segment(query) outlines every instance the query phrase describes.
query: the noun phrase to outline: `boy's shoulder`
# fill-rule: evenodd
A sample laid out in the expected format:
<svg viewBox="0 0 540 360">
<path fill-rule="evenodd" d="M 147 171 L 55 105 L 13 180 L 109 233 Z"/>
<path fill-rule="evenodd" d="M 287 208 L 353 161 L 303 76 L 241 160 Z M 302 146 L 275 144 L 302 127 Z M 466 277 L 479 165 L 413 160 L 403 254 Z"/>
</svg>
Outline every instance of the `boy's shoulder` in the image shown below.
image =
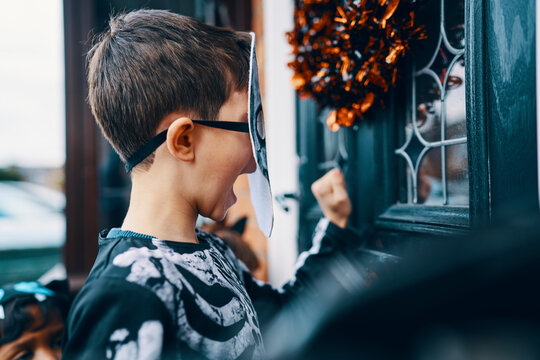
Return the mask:
<svg viewBox="0 0 540 360">
<path fill-rule="evenodd" d="M 167 307 L 171 313 L 175 312 L 174 298 L 185 288 L 189 288 L 189 293 L 194 294 L 206 286 L 218 284 L 225 288 L 226 282 L 222 280 L 235 273 L 240 283 L 244 269 L 237 259 L 228 245 L 223 240 L 216 236 L 197 229 L 198 243 L 181 243 L 161 240 L 144 235 L 113 229 L 101 232 L 99 238 L 99 252 L 94 265 L 84 287 L 93 287 L 93 283 L 100 283 L 105 280 L 112 281 L 119 284 L 128 283 L 137 285 L 156 294 Z"/>
<path fill-rule="evenodd" d="M 148 261 L 161 263 L 170 262 L 180 267 L 189 268 L 196 264 L 205 262 L 209 263 L 217 261 L 215 256 L 209 258 L 209 253 L 216 254 L 223 258 L 230 267 L 236 270 L 238 266 L 236 257 L 230 247 L 224 240 L 213 234 L 197 229 L 196 233 L 199 243 L 187 243 L 162 240 L 150 236 L 116 229 L 102 231 L 99 236 L 99 252 L 89 278 L 105 276 L 126 277 L 126 271 L 135 266 L 142 269 L 149 270 L 156 268 L 147 263 Z M 149 272 L 155 275 L 154 271 Z M 136 275 L 132 275 L 131 280 Z"/>
</svg>

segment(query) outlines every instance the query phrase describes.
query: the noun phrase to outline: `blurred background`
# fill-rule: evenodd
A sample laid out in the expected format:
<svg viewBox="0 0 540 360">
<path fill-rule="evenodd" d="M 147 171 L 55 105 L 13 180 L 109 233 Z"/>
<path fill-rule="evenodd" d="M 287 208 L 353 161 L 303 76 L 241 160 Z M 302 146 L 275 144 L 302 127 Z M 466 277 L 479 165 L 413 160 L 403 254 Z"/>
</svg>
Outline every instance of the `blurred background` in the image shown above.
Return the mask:
<svg viewBox="0 0 540 360">
<path fill-rule="evenodd" d="M 62 249 L 66 237 L 65 205 L 65 168 L 66 154 L 65 79 L 63 9 L 63 1 L 45 1 L 1 2 L 5 10 L 0 15 L 0 59 L 0 196 L 0 283 L 24 279 L 35 279 L 63 260 Z"/>
</svg>

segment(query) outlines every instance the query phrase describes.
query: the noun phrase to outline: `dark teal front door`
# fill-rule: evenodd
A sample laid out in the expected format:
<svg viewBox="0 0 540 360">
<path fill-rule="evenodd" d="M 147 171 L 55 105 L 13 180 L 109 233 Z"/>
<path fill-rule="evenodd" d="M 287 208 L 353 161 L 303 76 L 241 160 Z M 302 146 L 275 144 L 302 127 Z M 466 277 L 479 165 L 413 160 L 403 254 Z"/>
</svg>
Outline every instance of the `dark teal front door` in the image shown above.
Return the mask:
<svg viewBox="0 0 540 360">
<path fill-rule="evenodd" d="M 435 39 L 441 37 L 438 47 L 434 47 L 433 57 L 439 57 L 441 50 L 449 60 L 445 66 L 450 78 L 441 76 L 439 98 L 429 95 L 432 88 L 429 72 L 437 73 L 437 59 L 422 72 L 421 53 L 429 52 L 428 45 L 414 49 L 418 54 L 411 63 L 410 71 L 390 94 L 386 108 L 373 110 L 367 119 L 355 126 L 332 133 L 325 126 L 326 113 L 310 100 L 299 100 L 297 109 L 298 153 L 301 160 L 300 179 L 301 183 L 299 249 L 309 247 L 311 231 L 320 212 L 310 191 L 310 184 L 335 164 L 338 158 L 345 158 L 346 181 L 355 206 L 351 226 L 359 229 L 366 225 L 375 229 L 370 248 L 397 253 L 402 247 L 395 244 L 412 244 L 417 239 L 432 239 L 450 234 L 467 232 L 473 227 L 499 223 L 517 214 L 538 213 L 536 114 L 535 1 L 464 0 L 462 7 L 458 0 L 426 0 L 417 2 L 430 19 L 439 19 L 430 34 Z M 399 151 L 405 144 L 415 121 L 422 139 L 405 150 L 420 153 L 425 146 L 429 146 L 417 168 L 411 167 Z M 437 128 L 432 136 L 425 127 L 431 115 Z M 460 15 L 463 37 L 460 43 L 458 29 Z M 451 120 L 463 112 L 463 122 Z M 452 11 L 454 26 L 449 26 Z M 423 166 L 429 160 L 433 164 Z"/>
</svg>

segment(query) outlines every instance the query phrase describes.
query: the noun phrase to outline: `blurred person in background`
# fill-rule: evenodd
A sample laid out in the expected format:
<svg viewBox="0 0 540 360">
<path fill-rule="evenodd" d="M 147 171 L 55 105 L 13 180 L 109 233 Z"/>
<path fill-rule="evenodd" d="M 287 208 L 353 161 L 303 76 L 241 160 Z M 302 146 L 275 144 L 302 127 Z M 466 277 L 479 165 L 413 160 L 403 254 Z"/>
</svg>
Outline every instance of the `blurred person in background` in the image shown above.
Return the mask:
<svg viewBox="0 0 540 360">
<path fill-rule="evenodd" d="M 21 282 L 4 286 L 0 290 L 0 360 L 42 360 L 61 359 L 61 344 L 64 324 L 69 308 L 69 299 L 67 295 L 67 283 L 55 281 L 46 287 L 37 282 Z"/>
</svg>

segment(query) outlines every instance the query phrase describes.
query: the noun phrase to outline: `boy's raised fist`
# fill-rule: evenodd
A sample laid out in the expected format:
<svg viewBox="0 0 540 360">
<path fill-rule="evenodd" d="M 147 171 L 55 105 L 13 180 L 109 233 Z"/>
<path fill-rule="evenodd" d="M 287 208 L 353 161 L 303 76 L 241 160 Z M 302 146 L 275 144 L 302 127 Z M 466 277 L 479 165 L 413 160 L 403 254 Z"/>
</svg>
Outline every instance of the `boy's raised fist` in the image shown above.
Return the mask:
<svg viewBox="0 0 540 360">
<path fill-rule="evenodd" d="M 333 223 L 341 228 L 345 228 L 352 210 L 351 202 L 346 189 L 345 179 L 342 173 L 339 169 L 333 169 L 312 184 L 311 189 L 320 206 L 325 217 Z"/>
</svg>

